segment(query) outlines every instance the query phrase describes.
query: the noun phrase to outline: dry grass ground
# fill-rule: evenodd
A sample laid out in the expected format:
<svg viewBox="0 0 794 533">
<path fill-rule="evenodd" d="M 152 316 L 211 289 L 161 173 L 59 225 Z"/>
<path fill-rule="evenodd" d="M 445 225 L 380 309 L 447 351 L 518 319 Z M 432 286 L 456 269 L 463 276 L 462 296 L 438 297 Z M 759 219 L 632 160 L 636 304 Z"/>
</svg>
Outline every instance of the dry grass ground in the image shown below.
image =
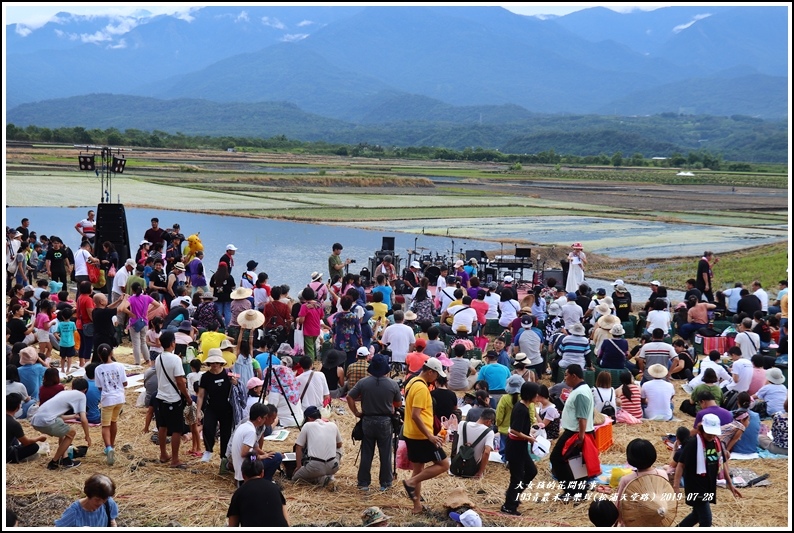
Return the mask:
<svg viewBox="0 0 794 533">
<path fill-rule="evenodd" d="M 232 477 L 218 475 L 218 447 L 213 462 L 205 463 L 183 454 L 189 447 L 182 445 L 182 459 L 189 464 L 189 470 L 172 470 L 158 463 L 158 447 L 150 441 L 151 433 L 142 433 L 145 410 L 134 406 L 137 394 L 128 393 L 126 406 L 120 419 L 115 466 L 106 466 L 99 427 L 90 429 L 93 445 L 79 468 L 63 471 L 46 470 L 46 459 L 19 465 L 6 465 L 6 504 L 20 514 L 22 526 L 50 526 L 68 504 L 80 497 L 84 480 L 93 473 L 106 473 L 117 483 L 117 498 L 120 508 L 119 524 L 128 527 L 179 525 L 183 527 L 216 527 L 224 525 L 228 503 L 234 489 Z M 380 506 L 391 518 L 392 526 L 451 526 L 443 504 L 447 493 L 454 488 L 463 488 L 488 526 L 565 528 L 588 526 L 587 505 L 573 506 L 556 503 L 521 503 L 522 517 L 505 516 L 498 513 L 510 475 L 504 466 L 492 462 L 483 481 L 469 480 L 443 475 L 424 484 L 423 493 L 431 512 L 415 517 L 399 481 L 408 477 L 408 472 L 400 471 L 392 489 L 384 493 L 375 490 L 365 494 L 356 489 L 356 446 L 350 438 L 354 418 L 346 408 L 344 416 L 334 412 L 331 419 L 339 425 L 344 444 L 344 454 L 335 492 L 313 486 L 282 480 L 292 526 L 360 526 L 360 511 L 371 505 Z M 732 463 L 760 474 L 768 473 L 771 486 L 742 489 L 743 499 L 735 501 L 728 491 L 719 489 L 719 503 L 713 508 L 715 526 L 726 528 L 752 527 L 765 528 L 785 526 L 789 520 L 789 462 L 785 460 L 756 460 Z M 692 418 L 675 410 L 680 422 L 646 422 L 636 426 L 614 425 L 614 445 L 600 457 L 603 464 L 624 464 L 626 445 L 634 438 L 647 438 L 657 449 L 659 467 L 670 458 L 660 436 L 674 432 L 679 425 L 691 426 Z M 268 450 L 284 452 L 291 449 L 298 432 L 294 428 L 286 442 L 265 444 Z M 539 462 L 537 481 L 551 482 L 548 458 Z M 129 347 L 122 346 L 116 353 L 120 362 L 133 363 Z M 687 396 L 677 383 L 676 406 Z M 83 444 L 82 431 L 78 429 L 75 445 Z M 36 433 L 27 423 L 22 422 L 29 436 Z M 50 448 L 55 449 L 57 439 L 49 438 Z M 687 510 L 681 509 L 675 523 L 683 517 Z M 372 470 L 377 478 L 377 458 Z M 342 404 L 336 399 L 333 407 Z"/>
</svg>

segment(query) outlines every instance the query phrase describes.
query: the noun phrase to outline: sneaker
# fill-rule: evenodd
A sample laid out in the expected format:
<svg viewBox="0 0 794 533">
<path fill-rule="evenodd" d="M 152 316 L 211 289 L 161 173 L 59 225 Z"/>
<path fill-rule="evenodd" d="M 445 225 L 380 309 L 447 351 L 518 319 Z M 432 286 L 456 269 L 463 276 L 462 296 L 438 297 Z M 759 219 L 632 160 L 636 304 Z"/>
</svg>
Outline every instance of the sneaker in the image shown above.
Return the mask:
<svg viewBox="0 0 794 533">
<path fill-rule="evenodd" d="M 388 491 L 391 487 L 391 485 L 381 485 L 379 490 L 382 492 Z"/>
<path fill-rule="evenodd" d="M 74 468 L 80 466 L 81 462 L 79 461 L 75 461 L 71 459 L 67 458 L 65 458 L 60 461 L 59 462 L 59 466 L 62 468 Z"/>
<path fill-rule="evenodd" d="M 52 460 L 48 462 L 47 469 L 52 470 L 58 470 L 59 468 L 59 466 L 57 462 L 53 460 Z"/>
<path fill-rule="evenodd" d="M 358 491 L 367 492 L 370 490 L 369 487 L 370 486 L 362 486 L 361 485 L 357 486 Z"/>
<path fill-rule="evenodd" d="M 212 458 L 212 452 L 206 451 L 202 453 L 201 462 L 209 462 Z"/>
<path fill-rule="evenodd" d="M 521 516 L 521 513 L 516 509 L 512 509 L 508 508 L 504 505 L 502 505 L 500 511 L 501 513 L 513 516 Z"/>
<path fill-rule="evenodd" d="M 109 447 L 106 451 L 107 458 L 106 458 L 108 466 L 112 466 L 114 464 L 115 460 L 115 453 L 113 448 Z"/>
<path fill-rule="evenodd" d="M 219 475 L 225 475 L 231 473 L 232 473 L 229 469 L 228 471 L 227 465 L 228 463 L 226 458 L 225 457 L 221 459 L 221 463 L 219 469 Z"/>
</svg>

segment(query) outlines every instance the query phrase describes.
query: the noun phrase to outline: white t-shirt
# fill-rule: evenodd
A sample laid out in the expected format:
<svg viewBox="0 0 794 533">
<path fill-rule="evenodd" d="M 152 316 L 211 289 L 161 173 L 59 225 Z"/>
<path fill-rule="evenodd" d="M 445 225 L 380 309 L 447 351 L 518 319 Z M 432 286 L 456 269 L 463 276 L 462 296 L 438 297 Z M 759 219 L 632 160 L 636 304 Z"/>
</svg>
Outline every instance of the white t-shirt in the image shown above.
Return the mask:
<svg viewBox="0 0 794 533">
<path fill-rule="evenodd" d="M 471 422 L 461 421 L 458 426 L 458 443 L 456 451 L 459 451 L 461 446 L 464 444 L 463 439 L 463 426 L 466 425 L 466 435 L 468 444 L 472 444 L 477 439 L 484 433 L 487 432 L 486 436 L 474 447 L 474 452 L 475 460 L 479 463 L 482 459 L 483 454 L 486 446 L 490 447 L 493 450 L 495 434 L 491 428 L 475 422 Z"/>
<path fill-rule="evenodd" d="M 600 412 L 607 400 L 611 405 L 617 409 L 614 394 L 614 389 L 608 388 L 593 387 L 591 390 L 594 402 L 594 412 Z"/>
<path fill-rule="evenodd" d="M 323 397 L 330 394 L 327 382 L 325 375 L 321 372 L 313 370 L 302 372 L 302 374 L 296 378 L 299 385 L 298 389 L 302 395 L 307 383 L 308 383 L 308 389 L 303 396 L 301 403 L 302 408 L 305 409 L 311 406 L 323 407 Z"/>
<path fill-rule="evenodd" d="M 561 316 L 564 322 L 566 330 L 573 325 L 581 322 L 583 315 L 581 308 L 575 301 L 566 301 L 566 304 L 561 307 Z"/>
<path fill-rule="evenodd" d="M 242 481 L 244 480 L 241 470 L 242 463 L 244 459 L 241 454 L 243 445 L 249 446 L 249 448 L 253 448 L 257 441 L 256 429 L 252 422 L 246 421 L 238 426 L 235 430 L 230 444 L 232 461 L 235 475 L 234 476 L 235 480 Z"/>
<path fill-rule="evenodd" d="M 668 381 L 661 379 L 654 379 L 645 383 L 641 387 L 641 397 L 648 400 L 644 412 L 645 419 L 654 419 L 658 417 L 664 420 L 670 420 L 673 415 L 672 409 L 670 404 L 675 392 L 674 386 Z"/>
<path fill-rule="evenodd" d="M 758 334 L 751 331 L 744 331 L 736 334 L 735 339 L 736 345 L 742 349 L 742 358 L 749 360 L 760 350 L 760 337 Z"/>
<path fill-rule="evenodd" d="M 489 308 L 485 315 L 486 320 L 491 319 L 498 319 L 498 309 L 500 300 L 500 296 L 494 292 L 490 294 L 486 294 L 485 300 L 488 304 Z"/>
<path fill-rule="evenodd" d="M 646 331 L 651 332 L 657 328 L 661 329 L 665 332 L 665 336 L 669 332 L 671 321 L 671 319 L 669 311 L 661 310 L 653 310 L 648 312 L 646 327 Z"/>
<path fill-rule="evenodd" d="M 163 352 L 155 362 L 155 366 L 158 382 L 158 390 L 156 398 L 167 403 L 175 403 L 181 400 L 181 396 L 179 390 L 174 387 L 177 385 L 177 377 L 185 376 L 182 362 L 180 357 L 171 352 Z M 169 380 L 173 381 L 173 386 Z"/>
<path fill-rule="evenodd" d="M 95 381 L 96 385 L 101 391 L 101 407 L 107 407 L 125 403 L 125 387 L 127 383 L 126 373 L 123 365 L 117 362 L 100 364 L 95 371 Z"/>
<path fill-rule="evenodd" d="M 296 444 L 304 448 L 304 455 L 318 459 L 325 460 L 336 457 L 337 449 L 336 444 L 342 442 L 340 433 L 335 423 L 317 419 L 319 420 L 309 421 L 304 424 L 298 437 L 296 440 Z"/>
<path fill-rule="evenodd" d="M 452 329 L 453 332 L 457 332 L 460 326 L 465 326 L 467 333 L 471 333 L 472 324 L 477 320 L 477 315 L 476 310 L 468 306 L 462 305 L 456 305 L 447 308 L 447 313 L 453 318 Z"/>
<path fill-rule="evenodd" d="M 97 223 L 86 218 L 78 222 L 78 224 L 81 228 L 85 237 L 90 238 L 94 238 L 95 234 L 95 224 Z"/>
<path fill-rule="evenodd" d="M 753 365 L 749 359 L 741 358 L 733 362 L 731 369 L 731 373 L 738 376 L 739 380 L 737 382 L 731 381 L 727 386 L 727 390 L 735 390 L 739 392 L 744 392 L 748 391 L 753 375 Z"/>
<path fill-rule="evenodd" d="M 516 317 L 517 319 L 517 314 L 520 309 L 520 304 L 516 300 L 512 299 L 507 301 L 499 301 L 499 307 L 501 314 L 499 320 L 499 324 L 503 327 L 509 326 Z"/>
<path fill-rule="evenodd" d="M 86 250 L 81 248 L 76 252 L 74 254 L 74 269 L 75 276 L 88 276 L 87 264 L 88 260 L 92 255 Z"/>
<path fill-rule="evenodd" d="M 768 293 L 763 289 L 761 288 L 756 291 L 753 294 L 758 297 L 761 302 L 763 312 L 768 312 L 769 298 Z"/>
<path fill-rule="evenodd" d="M 445 287 L 437 289 L 437 295 L 439 299 L 440 305 L 440 313 L 443 313 L 448 307 L 451 302 L 455 300 L 454 295 L 455 287 Z"/>
<path fill-rule="evenodd" d="M 113 282 L 112 292 L 119 294 L 119 295 L 124 294 L 123 288 L 126 286 L 126 283 L 131 273 L 127 270 L 126 266 L 121 266 L 123 267 L 118 268 L 116 275 Z"/>
<path fill-rule="evenodd" d="M 49 400 L 43 404 L 31 419 L 30 422 L 34 427 L 45 427 L 54 423 L 56 419 L 65 414 L 70 410 L 74 413 L 85 413 L 87 401 L 85 392 L 74 390 L 65 390 L 58 393 Z"/>
<path fill-rule="evenodd" d="M 404 324 L 394 324 L 389 326 L 385 329 L 381 340 L 384 344 L 389 343 L 389 347 L 392 352 L 392 361 L 397 362 L 404 363 L 411 344 L 415 342 L 415 336 L 413 330 L 408 326 Z"/>
<path fill-rule="evenodd" d="M 192 395 L 196 395 L 198 393 L 194 389 L 194 384 L 199 382 L 204 372 L 191 372 L 186 375 L 188 393 Z"/>
</svg>

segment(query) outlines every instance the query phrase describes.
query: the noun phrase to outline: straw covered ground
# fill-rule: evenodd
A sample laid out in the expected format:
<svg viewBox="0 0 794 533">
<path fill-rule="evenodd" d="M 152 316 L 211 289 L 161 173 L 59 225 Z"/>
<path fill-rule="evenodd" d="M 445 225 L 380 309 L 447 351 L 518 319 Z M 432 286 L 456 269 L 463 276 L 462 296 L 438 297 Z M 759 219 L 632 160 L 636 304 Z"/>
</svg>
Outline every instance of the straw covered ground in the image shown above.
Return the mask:
<svg viewBox="0 0 794 533">
<path fill-rule="evenodd" d="M 190 465 L 188 470 L 172 470 L 158 463 L 158 447 L 150 441 L 151 433 L 142 433 L 145 409 L 135 407 L 137 395 L 128 391 L 126 406 L 120 419 L 115 466 L 105 465 L 99 428 L 91 428 L 93 444 L 80 467 L 64 471 L 46 470 L 46 457 L 30 463 L 6 466 L 6 505 L 18 513 L 22 526 L 51 526 L 69 504 L 81 496 L 83 481 L 93 473 L 106 473 L 116 482 L 120 526 L 135 527 L 178 525 L 184 527 L 215 527 L 224 525 L 229 500 L 234 489 L 232 476 L 219 476 L 218 444 L 213 461 L 206 463 L 185 454 L 190 444 L 181 446 L 181 458 Z M 589 526 L 586 505 L 523 502 L 520 507 L 523 517 L 511 517 L 499 513 L 509 478 L 508 470 L 501 464 L 491 463 L 483 480 L 477 481 L 444 475 L 423 484 L 423 495 L 430 512 L 415 517 L 399 481 L 408 477 L 408 471 L 398 471 L 398 477 L 390 491 L 362 493 L 356 489 L 356 444 L 349 438 L 355 419 L 346 407 L 341 415 L 334 410 L 331 419 L 339 425 L 344 444 L 342 466 L 336 477 L 336 491 L 275 478 L 282 484 L 288 504 L 290 524 L 294 526 L 360 526 L 360 513 L 368 506 L 379 506 L 391 517 L 390 526 L 454 526 L 445 509 L 446 496 L 453 488 L 463 489 L 487 526 L 506 527 L 532 526 L 558 528 Z M 715 526 L 727 528 L 748 527 L 785 527 L 789 522 L 788 460 L 783 460 L 732 461 L 733 466 L 751 469 L 760 475 L 769 473 L 770 486 L 741 489 L 743 499 L 735 501 L 727 490 L 719 489 L 717 506 L 713 506 Z M 669 460 L 669 453 L 660 436 L 674 432 L 679 425 L 691 426 L 693 419 L 677 410 L 674 414 L 682 420 L 670 422 L 647 422 L 634 426 L 614 425 L 614 445 L 600 457 L 603 464 L 624 464 L 626 446 L 633 438 L 646 438 L 654 444 L 658 453 L 657 467 Z M 298 432 L 292 428 L 287 442 L 266 442 L 267 451 L 290 452 Z M 538 463 L 539 474 L 535 481 L 551 482 L 548 458 Z M 128 345 L 117 349 L 117 360 L 133 363 Z M 677 381 L 676 407 L 686 397 Z M 683 504 L 679 509 L 675 524 L 689 511 Z M 85 444 L 80 427 L 74 445 Z M 28 437 L 36 434 L 27 422 L 23 422 Z M 51 436 L 48 441 L 53 452 L 58 443 Z M 377 480 L 377 457 L 372 472 Z M 334 400 L 333 408 L 343 405 L 339 400 Z"/>
</svg>

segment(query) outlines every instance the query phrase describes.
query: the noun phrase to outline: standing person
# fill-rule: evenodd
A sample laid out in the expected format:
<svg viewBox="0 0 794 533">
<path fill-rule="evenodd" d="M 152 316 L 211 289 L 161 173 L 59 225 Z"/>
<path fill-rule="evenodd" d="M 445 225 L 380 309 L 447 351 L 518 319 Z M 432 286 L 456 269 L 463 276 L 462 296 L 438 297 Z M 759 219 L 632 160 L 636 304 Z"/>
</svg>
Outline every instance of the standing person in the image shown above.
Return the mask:
<svg viewBox="0 0 794 533">
<path fill-rule="evenodd" d="M 252 290 L 252 292 L 254 288 L 257 280 L 257 276 L 256 269 L 259 263 L 253 260 L 249 260 L 246 264 L 247 270 L 241 276 L 240 287 Z"/>
<path fill-rule="evenodd" d="M 571 245 L 572 250 L 568 255 L 569 269 L 566 284 L 566 292 L 575 292 L 584 281 L 585 277 L 585 268 L 587 264 L 587 260 L 586 255 L 583 251 L 582 243 L 576 242 Z"/>
<path fill-rule="evenodd" d="M 117 527 L 116 520 L 120 511 L 117 504 L 112 497 L 115 493 L 116 487 L 111 478 L 102 474 L 94 474 L 86 480 L 83 490 L 86 496 L 71 504 L 55 522 L 55 527 L 68 527 L 72 528 L 85 527 Z"/>
<path fill-rule="evenodd" d="M 395 381 L 386 377 L 389 371 L 389 365 L 386 357 L 378 353 L 372 360 L 367 369 L 369 376 L 357 381 L 347 395 L 347 402 L 352 414 L 362 422 L 363 438 L 361 445 L 361 462 L 359 466 L 357 482 L 359 490 L 368 491 L 371 480 L 371 468 L 376 445 L 378 449 L 380 465 L 379 474 L 380 491 L 389 490 L 393 481 L 391 466 L 392 458 L 392 444 L 395 437 L 392 424 L 393 413 L 403 405 L 399 387 Z M 357 399 L 362 403 L 360 411 L 356 404 Z"/>
<path fill-rule="evenodd" d="M 513 407 L 510 420 L 510 424 L 506 446 L 505 457 L 508 463 L 510 472 L 510 480 L 505 497 L 505 501 L 501 508 L 501 512 L 510 515 L 519 516 L 522 514 L 517 510 L 520 500 L 520 496 L 526 487 L 529 486 L 538 473 L 537 469 L 530 455 L 527 443 L 532 444 L 536 441 L 531 434 L 535 407 L 534 401 L 539 391 L 538 383 L 526 382 L 521 385 L 520 394 L 520 401 Z"/>
<path fill-rule="evenodd" d="M 74 226 L 76 231 L 93 246 L 95 237 L 96 230 L 95 211 L 90 209 L 87 213 L 87 218 L 79 221 Z"/>
<path fill-rule="evenodd" d="M 201 461 L 208 462 L 212 459 L 214 445 L 215 445 L 217 429 L 220 425 L 220 457 L 224 459 L 233 428 L 233 409 L 229 399 L 231 390 L 236 383 L 236 379 L 225 370 L 226 361 L 221 355 L 211 354 L 204 362 L 209 366 L 209 370 L 203 373 L 200 379 L 197 397 L 197 410 L 199 422 L 203 421 L 203 433 L 205 448 Z M 218 350 L 213 348 L 212 353 Z"/>
<path fill-rule="evenodd" d="M 83 378 L 76 378 L 72 383 L 72 390 L 61 391 L 43 405 L 39 409 L 30 419 L 31 424 L 38 432 L 58 438 L 58 447 L 52 459 L 46 467 L 51 470 L 57 470 L 61 468 L 71 468 L 79 466 L 81 463 L 65 456 L 68 448 L 72 443 L 77 431 L 66 423 L 69 420 L 79 420 L 84 432 L 86 444 L 90 447 L 91 441 L 86 413 L 88 382 Z"/>
<path fill-rule="evenodd" d="M 87 362 L 91 357 L 93 346 L 94 327 L 92 315 L 95 305 L 92 296 L 92 287 L 90 282 L 83 282 L 78 285 L 78 296 L 76 300 L 76 313 L 77 317 L 76 326 L 80 339 L 80 345 L 78 354 L 80 367 L 84 367 Z"/>
<path fill-rule="evenodd" d="M 216 298 L 215 305 L 224 318 L 223 328 L 227 328 L 231 321 L 231 295 L 236 286 L 233 278 L 226 263 L 220 262 L 218 266 L 217 270 L 210 280 L 209 284 L 213 289 L 213 296 Z"/>
<path fill-rule="evenodd" d="M 295 443 L 296 463 L 298 467 L 291 478 L 295 481 L 301 480 L 327 487 L 331 490 L 335 490 L 333 475 L 339 470 L 342 456 L 342 442 L 338 427 L 335 423 L 323 421 L 319 409 L 315 406 L 311 406 L 303 412 L 305 422 Z"/>
<path fill-rule="evenodd" d="M 303 328 L 304 342 L 304 353 L 314 361 L 317 359 L 316 348 L 317 339 L 320 335 L 322 321 L 324 317 L 324 311 L 322 303 L 316 300 L 316 293 L 311 287 L 305 287 L 302 292 L 302 296 L 304 301 L 300 308 L 297 324 Z"/>
<path fill-rule="evenodd" d="M 126 292 L 126 283 L 136 266 L 136 262 L 131 258 L 126 260 L 124 266 L 118 270 L 116 274 L 113 278 L 113 283 L 111 293 L 110 304 L 121 298 Z"/>
<path fill-rule="evenodd" d="M 186 274 L 189 278 L 189 282 L 191 287 L 191 295 L 195 294 L 198 290 L 202 290 L 204 294 L 207 293 L 209 289 L 207 285 L 207 281 L 205 276 L 203 263 L 204 251 L 199 250 L 186 266 Z"/>
<path fill-rule="evenodd" d="M 59 346 L 60 360 L 60 365 L 61 371 L 65 374 L 71 372 L 72 358 L 76 355 L 75 348 L 75 340 L 76 324 L 71 320 L 73 313 L 73 309 L 68 306 L 57 313 L 58 320 L 56 334 Z"/>
<path fill-rule="evenodd" d="M 97 351 L 102 363 L 95 369 L 95 382 L 97 387 L 101 392 L 101 415 L 102 435 L 104 442 L 106 459 L 109 466 L 114 464 L 115 454 L 114 449 L 117 431 L 117 421 L 125 402 L 125 394 L 124 390 L 127 384 L 126 374 L 123 364 L 114 361 L 112 347 L 106 344 L 101 344 Z"/>
<path fill-rule="evenodd" d="M 158 440 L 160 448 L 160 463 L 169 463 L 170 468 L 187 469 L 187 465 L 179 460 L 179 451 L 182 435 L 186 429 L 183 412 L 185 403 L 189 406 L 193 403 L 187 390 L 184 369 L 181 358 L 173 353 L 175 346 L 175 334 L 170 331 L 162 331 L 160 341 L 163 351 L 155 362 L 158 390 L 156 395 L 158 415 L 156 419 L 158 427 Z M 166 453 L 166 438 L 170 433 L 171 439 L 171 456 Z"/>
<path fill-rule="evenodd" d="M 698 523 L 701 528 L 712 526 L 711 503 L 716 504 L 718 474 L 722 468 L 727 487 L 737 499 L 743 497 L 733 484 L 727 464 L 727 458 L 719 439 L 721 432 L 720 418 L 714 414 L 706 414 L 697 426 L 695 435 L 683 447 L 676 468 L 673 484 L 674 492 L 681 493 L 680 482 L 683 477 L 686 504 L 692 507 L 691 513 L 679 523 L 679 527 L 691 527 Z"/>
<path fill-rule="evenodd" d="M 363 341 L 360 321 L 358 317 L 351 309 L 354 302 L 350 297 L 346 296 L 341 298 L 342 312 L 338 313 L 335 318 L 333 324 L 333 330 L 334 348 L 342 351 L 346 353 L 346 367 L 355 362 L 357 349 L 363 345 Z"/>
<path fill-rule="evenodd" d="M 156 216 L 151 219 L 151 226 L 145 233 L 143 238 L 151 244 L 157 244 L 162 243 L 165 239 L 166 235 L 166 231 L 159 227 L 159 220 Z"/>
<path fill-rule="evenodd" d="M 404 489 L 413 503 L 413 514 L 419 514 L 426 511 L 421 502 L 421 482 L 439 476 L 449 469 L 449 461 L 443 449 L 443 439 L 433 434 L 433 409 L 429 386 L 438 376 L 446 377 L 440 361 L 431 357 L 424 365 L 420 374 L 409 382 L 406 387 L 406 416 L 403 431 L 404 439 L 407 445 L 408 457 L 412 467 L 412 476 L 403 482 Z M 425 468 L 426 462 L 433 462 L 432 466 Z"/>
<path fill-rule="evenodd" d="M 705 251 L 703 255 L 698 262 L 696 280 L 696 287 L 709 302 L 713 302 L 714 298 L 712 282 L 713 280 L 713 267 L 720 259 L 714 255 L 712 251 Z"/>
<path fill-rule="evenodd" d="M 129 333 L 133 349 L 134 360 L 136 365 L 140 365 L 142 361 L 148 360 L 148 348 L 146 344 L 146 335 L 148 331 L 148 309 L 153 306 L 156 309 L 162 305 L 147 294 L 143 293 L 142 285 L 136 282 L 131 285 L 132 295 L 127 299 L 128 305 L 124 312 L 129 315 Z"/>
<path fill-rule="evenodd" d="M 106 275 L 106 285 L 101 290 L 104 292 L 108 292 L 112 287 L 114 277 L 119 267 L 119 261 L 120 259 L 114 245 L 109 241 L 102 242 L 102 249 L 97 255 L 100 260 L 100 265 Z"/>
<path fill-rule="evenodd" d="M 226 264 L 229 275 L 231 273 L 234 265 L 234 261 L 233 257 L 238 248 L 231 244 L 226 245 L 226 250 L 219 260 L 219 268 L 221 264 Z"/>
<path fill-rule="evenodd" d="M 89 281 L 88 268 L 88 263 L 98 266 L 100 265 L 100 260 L 91 254 L 92 245 L 90 241 L 85 238 L 81 243 L 80 248 L 74 255 L 74 268 L 75 280 L 78 284 L 83 281 Z"/>
<path fill-rule="evenodd" d="M 71 269 L 71 265 L 66 251 L 64 247 L 63 242 L 59 237 L 53 236 L 50 241 L 51 245 L 45 257 L 45 269 L 48 277 L 53 281 L 63 283 L 65 286 L 68 280 L 67 274 Z"/>
<path fill-rule="evenodd" d="M 348 258 L 343 261 L 341 258 L 341 252 L 343 248 L 342 244 L 337 242 L 332 245 L 332 253 L 328 259 L 328 266 L 329 278 L 333 279 L 337 275 L 343 275 L 344 268 L 351 263 L 351 260 Z"/>
<path fill-rule="evenodd" d="M 566 369 L 564 379 L 565 383 L 571 390 L 562 412 L 560 425 L 563 431 L 550 455 L 550 461 L 553 475 L 558 481 L 567 482 L 562 499 L 576 499 L 577 494 L 581 497 L 585 493 L 582 489 L 572 488 L 571 482 L 576 481 L 567 460 L 563 456 L 563 449 L 567 441 L 574 435 L 578 436 L 577 444 L 583 444 L 587 433 L 593 434 L 593 419 L 594 403 L 591 391 L 584 380 L 584 373 L 582 367 L 577 364 L 571 364 Z"/>
</svg>

